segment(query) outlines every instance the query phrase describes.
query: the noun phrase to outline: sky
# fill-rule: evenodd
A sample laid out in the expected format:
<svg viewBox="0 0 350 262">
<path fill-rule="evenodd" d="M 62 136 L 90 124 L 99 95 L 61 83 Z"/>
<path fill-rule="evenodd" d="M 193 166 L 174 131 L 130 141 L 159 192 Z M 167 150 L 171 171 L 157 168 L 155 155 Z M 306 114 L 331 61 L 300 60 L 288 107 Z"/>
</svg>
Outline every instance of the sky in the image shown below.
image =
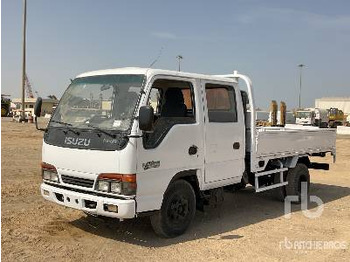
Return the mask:
<svg viewBox="0 0 350 262">
<path fill-rule="evenodd" d="M 348 76 L 350 67 L 350 1 L 302 0 L 285 1 L 275 0 L 219 0 L 215 1 L 165 0 L 130 0 L 126 1 L 108 0 L 27 0 L 27 66 L 26 71 L 34 89 L 42 97 L 52 94 L 60 97 L 75 76 L 86 71 L 130 66 L 147 67 L 160 55 L 153 68 L 177 70 L 177 55 L 183 56 L 181 67 L 182 71 L 208 74 L 227 74 L 236 70 L 249 76 L 253 82 L 257 106 L 267 109 L 272 99 L 286 102 L 289 109 L 298 106 L 299 78 L 299 64 L 304 64 L 302 82 L 302 107 L 312 107 L 316 98 L 332 96 L 350 96 L 350 81 Z M 13 98 L 21 96 L 22 46 L 22 0 L 1 0 L 1 93 L 9 94 Z"/>
</svg>

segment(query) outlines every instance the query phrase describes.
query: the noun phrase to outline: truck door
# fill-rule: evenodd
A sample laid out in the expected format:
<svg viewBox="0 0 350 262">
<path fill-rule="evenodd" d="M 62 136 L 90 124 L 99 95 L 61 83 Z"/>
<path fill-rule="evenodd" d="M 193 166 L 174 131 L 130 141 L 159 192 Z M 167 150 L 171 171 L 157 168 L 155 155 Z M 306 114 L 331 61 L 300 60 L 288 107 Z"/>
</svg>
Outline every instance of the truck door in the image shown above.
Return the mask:
<svg viewBox="0 0 350 262">
<path fill-rule="evenodd" d="M 242 101 L 239 90 L 230 84 L 210 81 L 203 81 L 202 86 L 205 91 L 206 109 L 205 116 L 205 183 L 212 183 L 222 181 L 225 183 L 219 182 L 219 184 L 224 184 L 237 183 L 241 180 L 244 170 L 245 140 L 245 130 Z"/>
<path fill-rule="evenodd" d="M 203 113 L 201 99 L 201 89 L 196 87 L 200 82 L 194 79 L 166 76 L 161 75 L 156 77 L 151 83 L 151 88 L 146 103 L 154 108 L 155 115 L 155 119 L 152 132 L 144 133 L 142 139 L 138 145 L 137 168 L 137 212 L 160 209 L 164 193 L 171 181 L 175 175 L 181 175 L 181 172 L 191 170 L 197 175 L 199 184 L 202 184 L 202 178 L 204 157 L 203 134 L 202 111 Z"/>
</svg>

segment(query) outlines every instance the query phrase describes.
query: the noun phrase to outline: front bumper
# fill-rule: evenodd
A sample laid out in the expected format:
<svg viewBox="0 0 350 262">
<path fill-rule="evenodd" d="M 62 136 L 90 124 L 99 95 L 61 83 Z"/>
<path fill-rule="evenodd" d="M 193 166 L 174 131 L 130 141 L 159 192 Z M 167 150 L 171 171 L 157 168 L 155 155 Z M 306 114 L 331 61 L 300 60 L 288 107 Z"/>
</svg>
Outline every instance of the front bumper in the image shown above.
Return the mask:
<svg viewBox="0 0 350 262">
<path fill-rule="evenodd" d="M 41 185 L 41 193 L 43 197 L 47 200 L 54 202 L 61 205 L 80 210 L 96 215 L 117 218 L 121 219 L 134 218 L 135 216 L 135 200 L 131 199 L 117 199 L 104 197 L 81 193 L 65 189 L 59 188 L 43 183 Z M 118 207 L 117 212 L 111 212 L 106 209 L 106 205 L 114 205 Z"/>
</svg>

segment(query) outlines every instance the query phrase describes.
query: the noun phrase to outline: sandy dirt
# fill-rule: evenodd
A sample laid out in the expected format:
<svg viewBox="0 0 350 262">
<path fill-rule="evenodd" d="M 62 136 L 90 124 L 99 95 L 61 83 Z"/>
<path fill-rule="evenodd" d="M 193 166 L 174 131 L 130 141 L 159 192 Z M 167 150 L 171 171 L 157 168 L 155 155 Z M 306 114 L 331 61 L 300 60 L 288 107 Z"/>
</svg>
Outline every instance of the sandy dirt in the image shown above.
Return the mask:
<svg viewBox="0 0 350 262">
<path fill-rule="evenodd" d="M 1 238 L 2 248 L 1 253 L 3 261 L 92 261 L 96 260 L 111 261 L 208 261 L 214 260 L 225 261 L 259 260 L 264 261 L 350 261 L 350 137 L 337 137 L 337 164 L 331 164 L 330 171 L 311 170 L 311 195 L 316 195 L 325 202 L 324 211 L 321 217 L 314 219 L 306 218 L 300 210 L 300 206 L 295 205 L 290 219 L 284 218 L 284 204 L 276 200 L 274 192 L 269 192 L 256 194 L 251 187 L 236 193 L 225 193 L 225 203 L 220 207 L 209 209 L 205 212 L 197 212 L 194 222 L 186 234 L 174 239 L 161 239 L 154 234 L 148 218 L 141 218 L 122 222 L 88 218 L 81 212 L 53 204 L 42 199 L 39 190 L 41 179 L 40 171 L 42 132 L 36 131 L 34 125 L 13 123 L 3 119 L 1 125 L 1 220 Z M 298 249 L 298 245 L 290 249 L 290 244 L 301 243 L 293 241 L 326 241 L 334 244 L 337 248 L 309 248 Z M 321 161 L 331 163 L 331 157 L 328 156 Z"/>
</svg>

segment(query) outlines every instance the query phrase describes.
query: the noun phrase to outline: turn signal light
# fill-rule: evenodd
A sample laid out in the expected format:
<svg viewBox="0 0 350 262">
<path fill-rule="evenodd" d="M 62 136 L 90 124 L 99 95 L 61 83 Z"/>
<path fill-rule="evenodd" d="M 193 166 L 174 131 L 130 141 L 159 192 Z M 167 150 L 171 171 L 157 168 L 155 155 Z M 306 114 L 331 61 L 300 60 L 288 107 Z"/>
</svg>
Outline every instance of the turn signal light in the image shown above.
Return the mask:
<svg viewBox="0 0 350 262">
<path fill-rule="evenodd" d="M 98 177 L 98 179 L 104 179 L 115 180 L 119 180 L 123 182 L 127 182 L 134 183 L 136 182 L 136 174 L 126 174 L 108 173 L 101 173 Z"/>
<path fill-rule="evenodd" d="M 57 173 L 57 172 L 56 168 L 52 165 L 44 162 L 41 162 L 41 166 L 42 170 L 46 170 Z"/>
</svg>

